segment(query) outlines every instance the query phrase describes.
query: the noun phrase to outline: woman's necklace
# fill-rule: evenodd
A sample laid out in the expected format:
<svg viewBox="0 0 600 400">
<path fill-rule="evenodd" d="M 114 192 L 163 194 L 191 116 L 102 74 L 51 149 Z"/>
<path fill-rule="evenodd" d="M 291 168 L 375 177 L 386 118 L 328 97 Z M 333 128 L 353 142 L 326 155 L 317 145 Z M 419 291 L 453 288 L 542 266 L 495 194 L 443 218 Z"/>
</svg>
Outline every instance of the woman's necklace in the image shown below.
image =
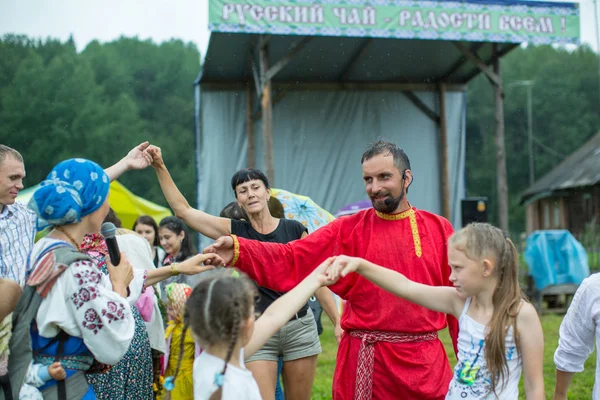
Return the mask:
<svg viewBox="0 0 600 400">
<path fill-rule="evenodd" d="M 64 234 L 72 243 L 78 251 L 81 251 L 81 247 L 80 246 L 72 236 L 65 230 L 61 227 L 59 226 L 55 226 L 54 229 Z"/>
</svg>

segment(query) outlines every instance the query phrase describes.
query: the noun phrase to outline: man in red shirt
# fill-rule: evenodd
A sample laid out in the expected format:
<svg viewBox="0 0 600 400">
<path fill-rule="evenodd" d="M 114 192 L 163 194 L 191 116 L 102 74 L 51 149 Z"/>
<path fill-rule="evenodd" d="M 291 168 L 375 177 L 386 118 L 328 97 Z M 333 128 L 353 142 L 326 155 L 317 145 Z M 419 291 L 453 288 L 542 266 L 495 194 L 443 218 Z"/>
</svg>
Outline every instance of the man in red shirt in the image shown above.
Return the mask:
<svg viewBox="0 0 600 400">
<path fill-rule="evenodd" d="M 366 191 L 374 207 L 334 221 L 303 239 L 285 244 L 264 243 L 231 236 L 221 237 L 204 251 L 218 253 L 228 265 L 235 266 L 263 286 L 280 291 L 289 291 L 328 257 L 342 254 L 360 257 L 402 273 L 410 279 L 424 284 L 441 286 L 449 284 L 450 269 L 447 258 L 447 242 L 454 229 L 447 220 L 434 214 L 411 207 L 407 198 L 407 191 L 413 179 L 409 160 L 404 151 L 391 143 L 380 141 L 370 146 L 364 154 L 361 161 Z M 350 274 L 329 288 L 347 301 L 341 321 L 344 332 L 338 351 L 333 387 L 333 400 L 372 399 L 444 399 L 452 376 L 445 350 L 436 333 L 449 323 L 451 335 L 455 344 L 458 327 L 454 318 L 419 306 L 397 297 L 379 288 L 357 274 Z"/>
</svg>

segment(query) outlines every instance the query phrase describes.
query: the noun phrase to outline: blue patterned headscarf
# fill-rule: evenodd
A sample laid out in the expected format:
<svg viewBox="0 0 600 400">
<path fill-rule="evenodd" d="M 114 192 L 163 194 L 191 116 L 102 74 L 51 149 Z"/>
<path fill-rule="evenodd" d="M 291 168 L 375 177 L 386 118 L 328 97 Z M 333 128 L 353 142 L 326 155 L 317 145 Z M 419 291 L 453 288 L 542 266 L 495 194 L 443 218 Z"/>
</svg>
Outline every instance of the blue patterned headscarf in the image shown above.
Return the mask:
<svg viewBox="0 0 600 400">
<path fill-rule="evenodd" d="M 59 226 L 79 222 L 81 218 L 92 213 L 102 206 L 108 195 L 110 183 L 109 177 L 99 165 L 94 162 L 84 159 L 78 158 L 63 161 L 56 165 L 34 193 L 28 205 L 38 216 L 38 231 L 48 226 Z"/>
</svg>

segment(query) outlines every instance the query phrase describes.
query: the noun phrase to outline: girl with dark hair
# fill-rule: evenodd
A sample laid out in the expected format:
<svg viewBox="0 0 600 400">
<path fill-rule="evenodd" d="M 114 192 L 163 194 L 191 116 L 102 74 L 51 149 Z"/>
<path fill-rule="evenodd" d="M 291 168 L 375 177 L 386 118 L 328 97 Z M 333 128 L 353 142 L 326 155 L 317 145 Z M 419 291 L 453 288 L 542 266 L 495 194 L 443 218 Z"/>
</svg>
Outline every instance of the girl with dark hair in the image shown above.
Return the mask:
<svg viewBox="0 0 600 400">
<path fill-rule="evenodd" d="M 162 266 L 167 253 L 160 247 L 159 232 L 159 228 L 155 220 L 150 216 L 144 215 L 139 217 L 138 217 L 133 226 L 132 230 L 144 237 L 150 244 L 152 251 L 152 256 L 154 264 L 157 267 Z"/>
<path fill-rule="evenodd" d="M 174 216 L 163 218 L 159 225 L 159 237 L 160 243 L 166 254 L 162 264 L 168 266 L 174 263 L 182 262 L 196 254 L 194 246 L 190 237 L 187 233 L 185 223 L 180 219 Z M 179 275 L 168 278 L 162 283 L 161 292 L 161 298 L 166 300 L 166 294 L 165 287 L 171 283 L 183 283 L 190 284 L 192 283 L 188 277 Z"/>
<path fill-rule="evenodd" d="M 190 237 L 187 233 L 187 230 L 184 222 L 180 219 L 174 216 L 163 218 L 159 225 L 159 239 L 162 247 L 168 253 L 162 265 L 169 265 L 174 262 L 181 262 L 193 256 L 196 252 L 195 248 Z"/>
<path fill-rule="evenodd" d="M 156 172 L 164 195 L 175 214 L 193 229 L 212 239 L 231 234 L 246 238 L 265 242 L 286 243 L 306 237 L 309 232 L 302 224 L 293 220 L 275 218 L 270 212 L 268 202 L 271 197 L 268 179 L 261 171 L 251 168 L 239 171 L 232 176 L 231 185 L 236 201 L 249 218 L 245 221 L 217 217 L 191 207 L 185 198 L 177 188 L 164 163 L 160 148 L 151 145 L 147 150 L 153 159 L 152 165 Z M 278 376 L 278 357 L 283 357 L 283 377 L 286 400 L 309 400 L 311 396 L 318 356 L 322 352 L 314 317 L 308 304 L 304 304 L 290 319 L 285 325 L 282 332 L 277 332 L 248 362 L 248 369 L 252 371 L 259 386 L 262 397 L 266 399 L 274 399 Z M 315 295 L 336 327 L 336 338 L 341 337 L 340 318 L 332 293 L 328 288 L 320 288 Z M 258 294 L 255 306 L 257 314 L 261 314 L 271 304 L 284 294 L 264 287 L 258 287 Z"/>
</svg>

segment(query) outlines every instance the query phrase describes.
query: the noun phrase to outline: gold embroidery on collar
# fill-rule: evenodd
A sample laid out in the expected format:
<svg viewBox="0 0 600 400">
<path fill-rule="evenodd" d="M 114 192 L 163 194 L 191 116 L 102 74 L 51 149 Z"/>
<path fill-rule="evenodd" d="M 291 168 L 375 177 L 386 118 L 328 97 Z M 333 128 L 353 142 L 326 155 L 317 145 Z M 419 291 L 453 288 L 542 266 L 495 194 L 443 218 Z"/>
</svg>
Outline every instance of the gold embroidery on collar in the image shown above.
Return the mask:
<svg viewBox="0 0 600 400">
<path fill-rule="evenodd" d="M 398 214 L 390 214 L 382 213 L 376 210 L 375 210 L 378 217 L 379 217 L 385 220 L 400 220 L 405 218 L 412 214 L 414 215 L 414 211 L 412 208 L 410 209 Z"/>
<path fill-rule="evenodd" d="M 417 224 L 415 211 L 412 208 L 408 210 L 398 214 L 387 214 L 376 211 L 377 216 L 385 220 L 400 220 L 404 219 L 408 217 L 410 223 L 413 239 L 415 249 L 415 253 L 419 259 L 422 255 L 422 250 L 418 228 Z"/>
</svg>

